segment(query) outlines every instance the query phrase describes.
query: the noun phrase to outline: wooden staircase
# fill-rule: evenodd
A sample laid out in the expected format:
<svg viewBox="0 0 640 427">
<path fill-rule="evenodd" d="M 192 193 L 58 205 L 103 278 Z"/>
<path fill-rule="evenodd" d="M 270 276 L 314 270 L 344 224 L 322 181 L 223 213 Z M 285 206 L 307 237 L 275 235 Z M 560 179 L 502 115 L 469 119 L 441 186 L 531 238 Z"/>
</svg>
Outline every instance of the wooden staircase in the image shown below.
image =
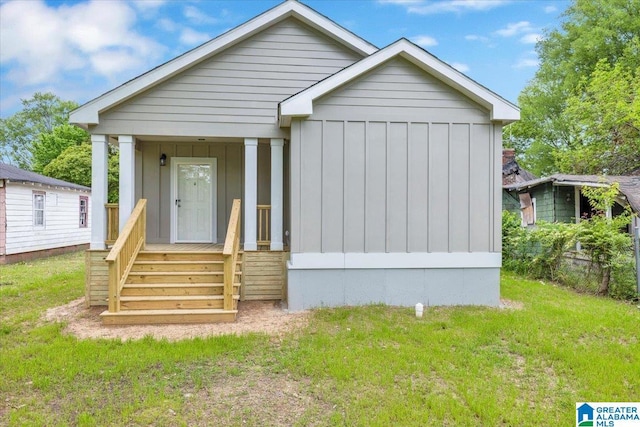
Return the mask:
<svg viewBox="0 0 640 427">
<path fill-rule="evenodd" d="M 240 248 L 240 223 L 241 203 L 238 198 L 233 201 L 225 242 L 222 251 L 159 251 L 145 250 L 146 224 L 146 199 L 140 199 L 135 207 L 105 260 L 108 265 L 108 310 L 102 313 L 103 325 L 128 324 L 205 323 L 236 321 L 237 305 L 240 294 L 242 255 Z"/>
<path fill-rule="evenodd" d="M 139 252 L 126 279 L 120 295 L 119 311 L 114 312 L 106 311 L 101 314 L 104 325 L 111 325 L 231 322 L 235 321 L 240 293 L 242 257 L 240 253 L 236 266 L 236 272 L 233 284 L 233 306 L 231 310 L 224 310 L 224 262 L 222 252 L 204 251 L 143 251 Z"/>
</svg>

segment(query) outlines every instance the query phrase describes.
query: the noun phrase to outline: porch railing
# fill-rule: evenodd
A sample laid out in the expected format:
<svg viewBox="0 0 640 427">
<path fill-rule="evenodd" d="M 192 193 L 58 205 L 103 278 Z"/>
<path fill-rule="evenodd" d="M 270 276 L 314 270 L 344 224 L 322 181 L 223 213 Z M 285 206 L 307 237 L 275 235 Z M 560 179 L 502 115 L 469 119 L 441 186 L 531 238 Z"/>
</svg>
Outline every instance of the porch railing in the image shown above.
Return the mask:
<svg viewBox="0 0 640 427">
<path fill-rule="evenodd" d="M 265 246 L 269 247 L 271 242 L 270 225 L 270 221 L 271 205 L 257 205 L 258 228 L 257 243 L 257 247 Z"/>
<path fill-rule="evenodd" d="M 105 203 L 107 222 L 107 231 L 106 235 L 105 244 L 110 246 L 114 244 L 118 237 L 119 231 L 119 205 L 116 203 L 110 203 L 106 204 Z"/>
<path fill-rule="evenodd" d="M 238 199 L 234 199 L 230 217 L 223 251 L 224 267 L 224 310 L 233 310 L 233 294 L 240 243 L 240 230 L 241 222 L 240 218 L 241 208 L 241 201 Z"/>
<path fill-rule="evenodd" d="M 120 309 L 120 295 L 125 281 L 140 250 L 144 249 L 146 232 L 146 199 L 140 199 L 126 223 L 122 231 L 118 237 L 106 259 L 109 271 L 108 298 L 108 306 L 109 312 L 118 312 Z"/>
</svg>

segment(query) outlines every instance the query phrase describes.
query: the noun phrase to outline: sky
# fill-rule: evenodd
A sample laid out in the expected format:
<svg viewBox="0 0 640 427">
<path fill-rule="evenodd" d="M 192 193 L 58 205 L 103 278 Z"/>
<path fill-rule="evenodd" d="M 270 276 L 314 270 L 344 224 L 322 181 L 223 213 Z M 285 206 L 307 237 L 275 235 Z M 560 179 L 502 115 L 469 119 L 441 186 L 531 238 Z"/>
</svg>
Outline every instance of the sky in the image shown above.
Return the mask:
<svg viewBox="0 0 640 427">
<path fill-rule="evenodd" d="M 30 0 L 0 0 L 0 117 L 5 118 L 20 110 L 22 99 L 30 99 L 35 92 L 52 92 L 61 98 L 82 104 L 167 61 L 241 24 L 278 4 L 280 0 L 111 0 L 69 1 Z M 307 5 L 380 48 L 405 37 L 508 100 L 515 103 L 520 92 L 534 75 L 539 63 L 534 44 L 549 30 L 560 27 L 563 11 L 570 5 L 567 0 L 302 0 Z"/>
</svg>

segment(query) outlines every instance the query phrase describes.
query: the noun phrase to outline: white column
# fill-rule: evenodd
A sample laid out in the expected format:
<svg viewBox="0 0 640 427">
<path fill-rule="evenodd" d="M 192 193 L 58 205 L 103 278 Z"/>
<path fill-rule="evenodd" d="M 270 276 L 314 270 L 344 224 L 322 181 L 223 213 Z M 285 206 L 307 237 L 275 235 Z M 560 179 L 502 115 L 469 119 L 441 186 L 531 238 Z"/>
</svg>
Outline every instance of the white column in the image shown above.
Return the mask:
<svg viewBox="0 0 640 427">
<path fill-rule="evenodd" d="M 257 250 L 257 229 L 256 231 L 257 215 L 257 148 L 258 142 L 257 138 L 245 138 L 244 143 L 245 147 L 245 174 L 244 205 L 244 250 Z"/>
<path fill-rule="evenodd" d="M 118 135 L 119 151 L 119 229 L 122 230 L 135 206 L 135 146 L 134 137 L 130 135 Z"/>
<path fill-rule="evenodd" d="M 92 184 L 90 217 L 91 233 L 90 249 L 101 250 L 105 249 L 105 245 L 107 221 L 106 210 L 105 205 L 108 200 L 108 141 L 106 135 L 91 135 L 92 153 Z"/>
<path fill-rule="evenodd" d="M 270 249 L 279 251 L 284 249 L 283 240 L 283 232 L 282 228 L 283 220 L 283 153 L 284 139 L 271 139 L 270 143 L 271 147 L 271 240 Z"/>
</svg>

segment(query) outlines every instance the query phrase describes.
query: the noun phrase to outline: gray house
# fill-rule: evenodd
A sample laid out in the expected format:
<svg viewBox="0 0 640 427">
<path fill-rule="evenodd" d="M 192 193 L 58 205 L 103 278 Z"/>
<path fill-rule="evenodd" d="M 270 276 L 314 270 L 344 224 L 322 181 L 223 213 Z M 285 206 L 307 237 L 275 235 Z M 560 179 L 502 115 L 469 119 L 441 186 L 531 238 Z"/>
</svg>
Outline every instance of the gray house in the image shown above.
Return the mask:
<svg viewBox="0 0 640 427">
<path fill-rule="evenodd" d="M 106 209 L 106 144 L 118 144 L 120 152 L 120 229 L 129 233 L 126 225 L 140 200 L 147 200 L 140 253 L 179 251 L 187 245 L 212 245 L 205 250 L 216 251 L 216 244 L 228 243 L 227 256 L 235 236 L 240 240 L 242 263 L 233 264 L 242 271 L 233 300 L 279 297 L 287 301 L 290 309 L 384 302 L 396 305 L 431 304 L 498 304 L 501 239 L 501 156 L 502 126 L 519 119 L 518 108 L 404 38 L 380 50 L 300 2 L 289 0 L 199 47 L 83 105 L 71 114 L 71 122 L 89 130 L 93 145 L 93 229 L 88 277 L 96 278 L 88 287 L 112 301 L 121 297 L 98 284 L 105 268 L 99 258 L 116 259 L 105 250 L 108 217 Z M 122 289 L 143 278 L 127 279 L 122 274 Z M 239 204 L 241 214 L 236 223 L 233 207 Z M 109 306 L 114 313 L 125 309 Z"/>
</svg>

